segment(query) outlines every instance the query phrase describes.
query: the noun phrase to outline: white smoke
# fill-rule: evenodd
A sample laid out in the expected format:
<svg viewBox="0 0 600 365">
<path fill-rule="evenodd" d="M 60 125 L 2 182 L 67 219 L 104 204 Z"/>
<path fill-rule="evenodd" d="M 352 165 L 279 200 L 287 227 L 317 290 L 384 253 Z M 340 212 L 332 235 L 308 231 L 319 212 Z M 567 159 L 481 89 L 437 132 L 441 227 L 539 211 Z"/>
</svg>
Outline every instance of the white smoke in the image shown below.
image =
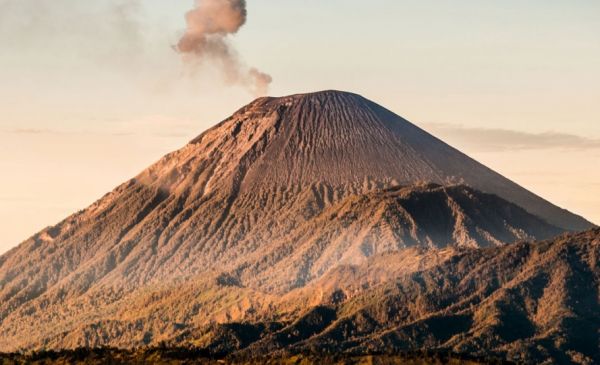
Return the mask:
<svg viewBox="0 0 600 365">
<path fill-rule="evenodd" d="M 247 68 L 240 60 L 237 54 L 228 41 L 228 37 L 238 32 L 247 20 L 246 0 L 196 0 L 194 9 L 188 12 L 185 17 L 187 25 L 186 31 L 175 47 L 178 52 L 188 58 L 197 61 L 209 60 L 215 62 L 223 72 L 227 82 L 239 84 L 245 87 L 257 96 L 266 94 L 268 87 L 272 81 L 271 76 L 254 68 Z"/>
</svg>

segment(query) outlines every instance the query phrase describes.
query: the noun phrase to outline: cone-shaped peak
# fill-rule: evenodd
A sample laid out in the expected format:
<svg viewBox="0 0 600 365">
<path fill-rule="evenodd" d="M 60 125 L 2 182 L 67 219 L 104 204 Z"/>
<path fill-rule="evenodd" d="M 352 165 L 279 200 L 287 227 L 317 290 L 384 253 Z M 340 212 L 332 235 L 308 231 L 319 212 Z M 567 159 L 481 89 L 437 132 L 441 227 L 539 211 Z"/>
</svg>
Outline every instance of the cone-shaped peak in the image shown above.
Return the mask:
<svg viewBox="0 0 600 365">
<path fill-rule="evenodd" d="M 196 149 L 191 155 L 213 156 L 210 164 L 215 164 L 214 156 L 220 158 L 213 172 L 213 181 L 230 181 L 233 175 L 240 191 L 260 191 L 276 189 L 291 189 L 324 183 L 336 187 L 383 187 L 397 184 L 408 185 L 421 181 L 445 184 L 464 183 L 483 191 L 496 194 L 561 227 L 574 230 L 582 230 L 592 226 L 585 220 L 558 208 L 484 166 L 385 108 L 357 94 L 333 90 L 278 97 L 265 97 L 257 99 L 193 141 Z M 203 164 L 194 164 L 205 169 Z M 188 169 L 194 163 L 187 163 Z"/>
</svg>

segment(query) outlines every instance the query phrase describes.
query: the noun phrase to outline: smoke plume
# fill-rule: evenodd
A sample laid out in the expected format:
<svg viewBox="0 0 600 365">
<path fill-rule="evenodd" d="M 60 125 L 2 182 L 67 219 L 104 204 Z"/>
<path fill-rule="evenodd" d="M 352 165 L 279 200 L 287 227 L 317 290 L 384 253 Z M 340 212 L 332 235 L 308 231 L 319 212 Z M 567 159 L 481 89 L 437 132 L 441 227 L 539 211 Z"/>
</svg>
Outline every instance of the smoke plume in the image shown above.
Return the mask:
<svg viewBox="0 0 600 365">
<path fill-rule="evenodd" d="M 257 95 L 264 95 L 267 91 L 268 87 L 272 80 L 270 76 L 254 68 L 248 68 L 241 62 L 236 53 L 228 41 L 229 36 L 238 32 L 245 23 L 247 18 L 246 0 L 195 0 L 195 8 L 186 14 L 187 29 L 175 48 L 181 54 L 195 61 L 201 61 L 210 60 L 216 62 L 223 72 L 227 82 L 241 84 Z"/>
</svg>

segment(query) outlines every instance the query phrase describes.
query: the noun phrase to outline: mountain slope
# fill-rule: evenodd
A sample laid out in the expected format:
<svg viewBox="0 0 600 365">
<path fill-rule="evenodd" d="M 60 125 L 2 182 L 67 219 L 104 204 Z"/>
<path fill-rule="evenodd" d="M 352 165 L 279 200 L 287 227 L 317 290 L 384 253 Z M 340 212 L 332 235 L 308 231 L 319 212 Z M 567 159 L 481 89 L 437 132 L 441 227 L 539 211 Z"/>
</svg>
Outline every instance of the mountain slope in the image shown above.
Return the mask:
<svg viewBox="0 0 600 365">
<path fill-rule="evenodd" d="M 243 160 L 239 152 L 248 150 L 249 144 L 244 141 L 262 136 L 257 149 L 248 151 L 251 156 L 252 163 L 240 173 L 244 180 L 239 189 L 252 191 L 298 185 L 303 186 L 316 182 L 324 182 L 334 186 L 353 184 L 385 184 L 392 181 L 396 184 L 410 184 L 421 181 L 444 184 L 453 183 L 464 183 L 482 191 L 496 194 L 543 218 L 552 224 L 570 230 L 583 230 L 592 227 L 590 223 L 550 204 L 483 166 L 382 107 L 357 95 L 332 91 L 293 96 L 282 98 L 267 98 L 259 99 L 241 110 L 218 127 L 204 134 L 191 143 L 210 144 L 214 135 L 221 137 L 224 129 L 230 132 L 235 141 L 233 150 L 220 148 L 226 156 L 236 156 L 233 161 Z M 166 175 L 164 170 L 160 175 Z"/>
<path fill-rule="evenodd" d="M 600 282 L 600 230 L 596 230 L 537 243 L 522 243 L 496 248 L 465 251 L 439 264 L 383 282 L 337 303 L 326 303 L 304 312 L 283 326 L 262 327 L 251 343 L 236 345 L 231 341 L 223 341 L 223 335 L 234 338 L 240 334 L 233 324 L 214 327 L 206 338 L 205 348 L 233 353 L 241 351 L 250 354 L 276 353 L 276 351 L 362 354 L 371 352 L 410 351 L 426 348 L 487 356 L 493 355 L 519 362 L 532 363 L 550 362 L 591 364 L 600 361 L 599 346 L 600 319 L 598 315 Z M 336 279 L 333 273 L 322 282 L 338 282 L 337 297 L 342 298 L 349 288 L 345 282 Z M 369 263 L 351 268 L 355 273 L 372 269 Z"/>
<path fill-rule="evenodd" d="M 393 253 L 408 247 L 419 249 L 455 249 L 502 245 L 523 239 L 544 239 L 567 229 L 579 229 L 592 224 L 546 202 L 472 160 L 385 109 L 357 95 L 332 91 L 279 98 L 259 98 L 181 149 L 169 155 L 84 210 L 39 233 L 0 258 L 0 350 L 24 347 L 116 344 L 133 345 L 155 342 L 186 327 L 195 328 L 212 320 L 221 321 L 268 313 L 273 298 L 315 282 L 342 263 L 360 264 L 379 254 Z M 157 305 L 170 302 L 181 310 L 170 313 Z"/>
<path fill-rule="evenodd" d="M 414 187 L 398 187 L 362 195 L 351 195 L 324 209 L 303 223 L 277 234 L 271 234 L 268 243 L 253 237 L 238 242 L 225 259 L 211 251 L 198 250 L 194 256 L 183 258 L 171 254 L 167 259 L 163 251 L 147 247 L 148 252 L 134 246 L 129 255 L 123 255 L 124 246 L 119 245 L 107 251 L 93 249 L 88 254 L 92 257 L 67 274 L 62 260 L 78 260 L 72 245 L 57 247 L 45 257 L 35 256 L 36 246 L 24 248 L 28 258 L 7 256 L 7 260 L 0 268 L 3 283 L 0 313 L 2 321 L 0 347 L 14 349 L 18 347 L 104 345 L 138 346 L 154 339 L 144 339 L 144 333 L 165 333 L 164 327 L 178 322 L 181 328 L 200 328 L 213 320 L 223 321 L 269 314 L 273 294 L 284 294 L 313 282 L 342 264 L 363 264 L 373 257 L 395 253 L 408 248 L 420 250 L 444 249 L 450 254 L 454 249 L 502 245 L 522 239 L 554 236 L 562 231 L 494 195 L 485 194 L 464 186 L 423 185 Z M 121 329 L 99 337 L 90 334 L 91 328 L 110 327 L 114 325 Z M 42 262 L 19 273 L 5 269 L 20 268 L 19 261 L 29 263 L 34 260 Z M 296 301 L 292 295 L 290 305 L 282 305 L 282 311 L 290 311 Z M 309 200 L 301 206 L 310 211 L 315 201 Z M 71 239 L 77 243 L 86 236 L 72 235 Z M 124 319 L 132 327 L 127 330 L 120 328 Z M 300 216 L 303 211 L 295 211 L 290 216 Z M 444 255 L 434 261 L 446 259 Z M 408 262 L 417 258 L 409 256 Z"/>
</svg>

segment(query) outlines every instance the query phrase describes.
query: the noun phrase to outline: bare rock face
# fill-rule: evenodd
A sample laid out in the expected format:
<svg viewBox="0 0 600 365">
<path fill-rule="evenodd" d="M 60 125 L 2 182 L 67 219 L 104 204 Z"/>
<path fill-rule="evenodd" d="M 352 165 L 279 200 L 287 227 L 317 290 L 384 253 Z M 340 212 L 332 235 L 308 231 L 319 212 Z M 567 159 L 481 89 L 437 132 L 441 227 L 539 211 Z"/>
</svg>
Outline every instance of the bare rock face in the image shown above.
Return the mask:
<svg viewBox="0 0 600 365">
<path fill-rule="evenodd" d="M 177 338 L 184 332 L 190 336 L 211 323 L 271 316 L 275 307 L 282 316 L 293 316 L 301 298 L 318 304 L 329 299 L 306 291 L 342 265 L 361 265 L 409 250 L 416 265 L 400 268 L 393 264 L 372 277 L 371 285 L 380 278 L 420 269 L 466 249 L 507 245 L 519 240 L 548 238 L 564 231 L 590 228 L 592 224 L 543 200 L 483 166 L 387 110 L 357 95 L 329 91 L 312 94 L 258 99 L 174 153 L 167 156 L 86 209 L 41 232 L 0 258 L 0 351 L 46 347 L 55 348 L 104 345 L 135 346 Z M 347 293 L 334 294 L 336 303 L 347 300 Z"/>
</svg>

